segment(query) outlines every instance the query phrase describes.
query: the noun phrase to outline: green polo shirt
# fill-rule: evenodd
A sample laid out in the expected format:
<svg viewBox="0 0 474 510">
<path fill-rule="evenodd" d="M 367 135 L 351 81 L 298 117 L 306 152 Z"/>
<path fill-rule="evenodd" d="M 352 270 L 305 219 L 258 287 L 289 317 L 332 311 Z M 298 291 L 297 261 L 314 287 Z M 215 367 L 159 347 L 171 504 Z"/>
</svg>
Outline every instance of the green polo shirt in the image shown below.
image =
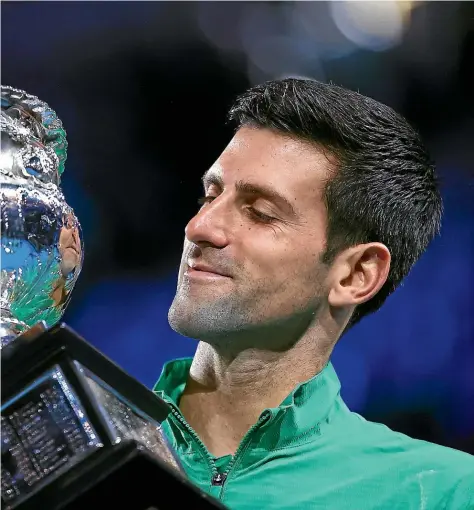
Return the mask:
<svg viewBox="0 0 474 510">
<path fill-rule="evenodd" d="M 217 498 L 230 509 L 301 509 L 366 510 L 370 509 L 409 510 L 474 509 L 474 457 L 465 453 L 423 441 L 413 439 L 391 430 L 383 425 L 370 422 L 348 409 L 340 395 L 340 383 L 331 362 L 313 378 L 297 386 L 279 407 L 265 409 L 256 423 L 244 437 L 234 456 L 213 458 L 199 438 L 180 413 L 178 404 L 186 382 L 192 359 L 186 358 L 168 362 L 153 390 L 171 405 L 173 411 L 162 427 L 182 462 L 184 470 L 191 480 L 203 490 Z"/>
</svg>

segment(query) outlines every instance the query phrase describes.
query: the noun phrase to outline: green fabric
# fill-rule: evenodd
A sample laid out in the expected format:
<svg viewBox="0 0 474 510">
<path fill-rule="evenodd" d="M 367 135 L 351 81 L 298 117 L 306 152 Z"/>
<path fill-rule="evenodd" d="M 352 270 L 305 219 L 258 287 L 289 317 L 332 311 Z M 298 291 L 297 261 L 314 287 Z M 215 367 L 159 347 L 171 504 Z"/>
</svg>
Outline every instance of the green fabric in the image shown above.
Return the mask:
<svg viewBox="0 0 474 510">
<path fill-rule="evenodd" d="M 340 383 L 332 364 L 328 363 L 322 372 L 303 384 L 298 385 L 279 407 L 265 410 L 258 421 L 245 436 L 234 457 L 214 459 L 179 412 L 179 398 L 184 389 L 192 358 L 182 358 L 166 364 L 153 390 L 178 412 L 178 416 L 172 413 L 163 425 L 164 431 L 176 450 L 190 479 L 203 490 L 219 499 L 230 509 L 305 509 L 358 510 L 377 509 L 430 510 L 435 509 L 474 510 L 474 457 L 465 453 L 414 439 L 393 431 L 383 425 L 370 422 L 348 409 L 340 395 Z M 224 473 L 224 483 L 218 473 Z"/>
</svg>

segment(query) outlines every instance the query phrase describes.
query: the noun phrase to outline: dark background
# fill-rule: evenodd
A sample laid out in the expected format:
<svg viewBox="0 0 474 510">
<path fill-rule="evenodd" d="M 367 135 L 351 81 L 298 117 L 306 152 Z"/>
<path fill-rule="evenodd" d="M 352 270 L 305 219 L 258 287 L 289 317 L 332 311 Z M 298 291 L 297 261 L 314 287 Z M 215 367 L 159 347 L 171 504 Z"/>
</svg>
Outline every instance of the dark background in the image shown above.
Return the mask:
<svg viewBox="0 0 474 510">
<path fill-rule="evenodd" d="M 194 354 L 196 341 L 178 336 L 167 325 L 167 311 L 173 297 L 185 224 L 196 211 L 202 173 L 212 164 L 232 135 L 223 120 L 233 97 L 254 83 L 290 75 L 311 77 L 347 86 L 388 104 L 404 114 L 422 132 L 438 164 L 446 210 L 441 237 L 434 242 L 404 283 L 380 311 L 351 330 L 337 346 L 332 360 L 343 384 L 342 395 L 353 410 L 408 434 L 474 453 L 474 4 L 470 2 L 191 2 L 1 2 L 1 30 L 2 83 L 26 90 L 48 102 L 64 122 L 70 143 L 62 188 L 82 223 L 85 242 L 85 263 L 65 320 L 96 346 L 149 387 L 157 380 L 164 360 Z"/>
</svg>

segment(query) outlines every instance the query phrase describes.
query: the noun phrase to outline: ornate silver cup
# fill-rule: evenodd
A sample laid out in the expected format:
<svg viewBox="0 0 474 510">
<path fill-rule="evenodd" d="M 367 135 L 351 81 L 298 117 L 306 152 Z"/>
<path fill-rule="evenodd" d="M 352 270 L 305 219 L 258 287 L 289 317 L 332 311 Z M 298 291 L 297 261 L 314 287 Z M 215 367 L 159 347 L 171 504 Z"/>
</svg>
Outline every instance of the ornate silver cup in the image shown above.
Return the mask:
<svg viewBox="0 0 474 510">
<path fill-rule="evenodd" d="M 1 430 L 1 501 L 6 509 L 27 508 L 64 509 L 97 507 L 97 502 L 106 499 L 111 507 L 123 506 L 125 499 L 133 499 L 137 510 L 156 508 L 224 508 L 187 480 L 182 465 L 163 431 L 162 424 L 172 409 L 149 389 L 142 385 L 64 324 L 59 323 L 82 267 L 83 247 L 80 225 L 59 187 L 66 157 L 66 134 L 59 119 L 47 104 L 21 90 L 1 86 L 1 253 L 0 332 L 2 345 Z"/>
<path fill-rule="evenodd" d="M 67 155 L 66 133 L 58 116 L 46 103 L 23 91 L 7 86 L 1 86 L 1 153 L 0 158 L 1 234 L 0 345 L 5 345 L 37 323 L 43 320 L 48 327 L 57 322 L 64 312 L 82 267 L 83 259 L 83 243 L 80 225 L 72 209 L 67 203 L 60 188 L 60 181 Z"/>
</svg>

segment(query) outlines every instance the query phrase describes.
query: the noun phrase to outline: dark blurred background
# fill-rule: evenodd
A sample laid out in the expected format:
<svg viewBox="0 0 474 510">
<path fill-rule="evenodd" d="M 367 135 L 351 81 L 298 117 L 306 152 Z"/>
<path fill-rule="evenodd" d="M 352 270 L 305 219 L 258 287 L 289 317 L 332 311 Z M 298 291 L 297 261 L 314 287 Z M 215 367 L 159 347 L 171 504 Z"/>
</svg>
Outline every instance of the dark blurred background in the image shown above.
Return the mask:
<svg viewBox="0 0 474 510">
<path fill-rule="evenodd" d="M 337 346 L 332 360 L 343 384 L 342 395 L 353 410 L 410 435 L 474 453 L 474 2 L 235 2 L 1 2 L 1 83 L 22 88 L 48 102 L 63 121 L 68 132 L 69 152 L 62 185 L 68 201 L 82 222 L 85 242 L 85 264 L 64 320 L 148 387 L 154 384 L 166 359 L 193 355 L 197 342 L 175 334 L 167 324 L 167 311 L 173 297 L 185 224 L 196 211 L 202 173 L 212 164 L 232 135 L 224 117 L 233 97 L 255 82 L 292 75 L 310 77 L 343 85 L 386 103 L 403 113 L 423 134 L 439 167 L 446 210 L 442 233 L 384 308 L 352 329 Z"/>
</svg>

